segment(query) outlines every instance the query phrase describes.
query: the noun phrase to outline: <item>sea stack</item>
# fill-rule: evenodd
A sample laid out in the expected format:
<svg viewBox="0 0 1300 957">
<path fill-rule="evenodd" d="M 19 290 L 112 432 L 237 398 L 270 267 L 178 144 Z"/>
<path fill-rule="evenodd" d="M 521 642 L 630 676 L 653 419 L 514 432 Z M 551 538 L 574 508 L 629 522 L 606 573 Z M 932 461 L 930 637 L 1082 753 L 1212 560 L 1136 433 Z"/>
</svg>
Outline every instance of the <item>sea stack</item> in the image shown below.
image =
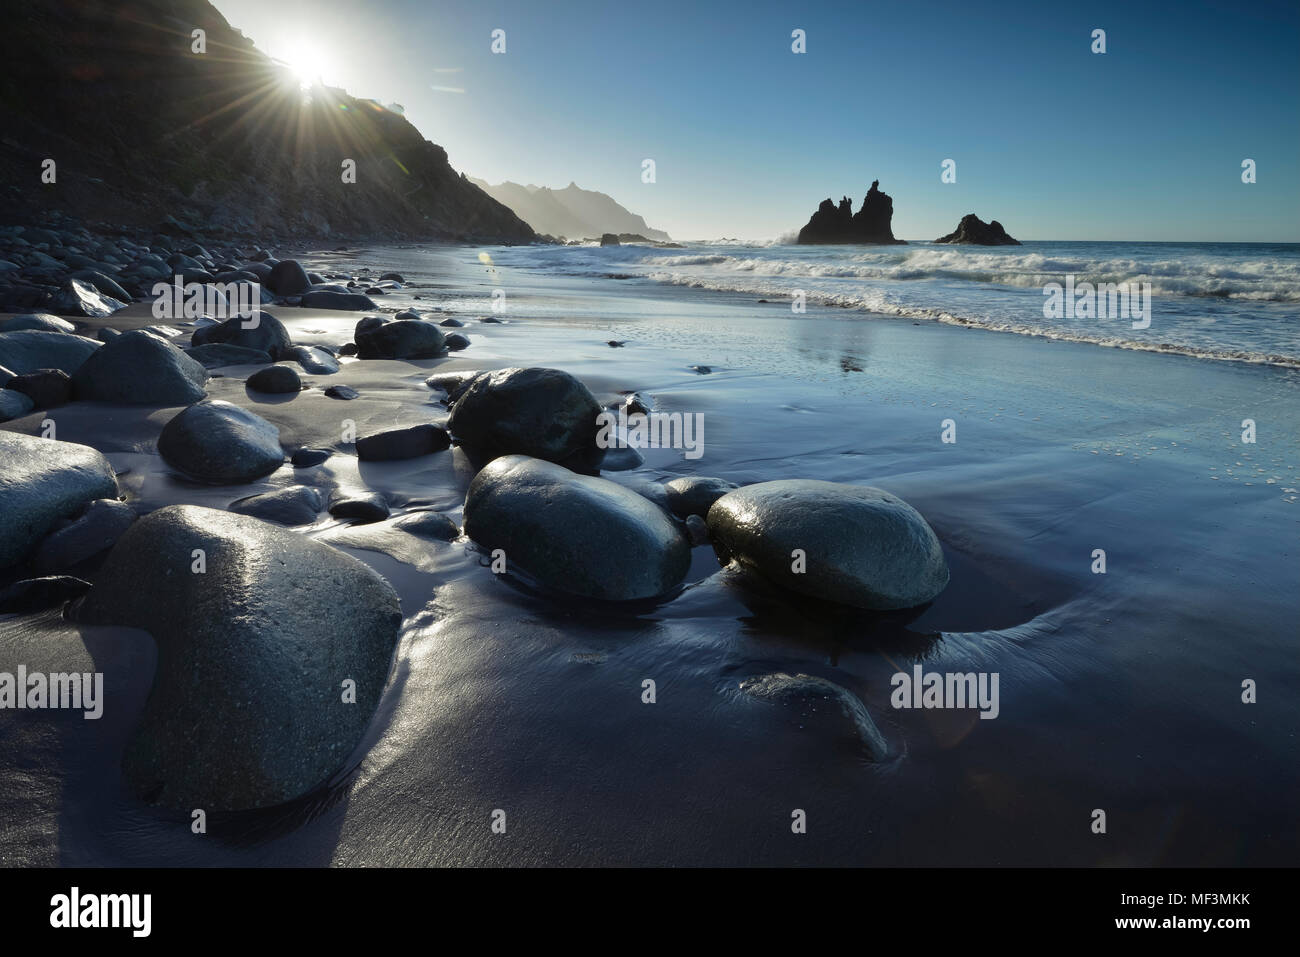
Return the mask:
<svg viewBox="0 0 1300 957">
<path fill-rule="evenodd" d="M 844 197 L 837 207 L 830 198 L 825 199 L 806 225 L 800 231 L 797 242 L 801 244 L 905 244 L 905 241 L 894 238 L 891 225 L 893 209 L 891 197 L 878 189 L 879 181 L 873 181 L 859 211 L 854 215 L 849 197 Z"/>
<path fill-rule="evenodd" d="M 955 231 L 935 240 L 936 243 L 947 244 L 1008 245 L 1021 245 L 1018 241 L 1007 234 L 1003 226 L 996 220 L 986 224 L 972 213 L 962 217 Z"/>
</svg>

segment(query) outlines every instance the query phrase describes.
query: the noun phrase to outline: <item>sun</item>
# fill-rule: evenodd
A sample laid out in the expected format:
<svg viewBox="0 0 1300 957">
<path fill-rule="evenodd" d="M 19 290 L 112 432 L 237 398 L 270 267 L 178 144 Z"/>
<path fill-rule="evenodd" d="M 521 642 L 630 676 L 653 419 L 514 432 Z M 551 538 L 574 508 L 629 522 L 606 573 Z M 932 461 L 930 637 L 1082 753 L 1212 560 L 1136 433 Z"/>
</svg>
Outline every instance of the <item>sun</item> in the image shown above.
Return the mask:
<svg viewBox="0 0 1300 957">
<path fill-rule="evenodd" d="M 302 89 L 307 90 L 321 83 L 321 72 L 326 64 L 321 49 L 309 40 L 301 39 L 293 39 L 281 47 L 277 59 L 293 74 Z"/>
</svg>

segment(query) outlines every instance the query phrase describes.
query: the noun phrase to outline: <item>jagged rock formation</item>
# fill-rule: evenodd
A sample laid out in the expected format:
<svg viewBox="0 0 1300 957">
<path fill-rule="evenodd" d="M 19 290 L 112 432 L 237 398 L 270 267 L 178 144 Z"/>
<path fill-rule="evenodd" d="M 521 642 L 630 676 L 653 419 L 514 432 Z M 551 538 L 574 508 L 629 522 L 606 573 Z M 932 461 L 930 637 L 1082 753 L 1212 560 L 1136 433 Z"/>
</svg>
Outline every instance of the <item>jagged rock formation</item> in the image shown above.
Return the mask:
<svg viewBox="0 0 1300 957">
<path fill-rule="evenodd" d="M 935 240 L 935 243 L 991 245 L 1021 245 L 1017 240 L 1009 236 L 1002 225 L 996 220 L 986 224 L 973 213 L 962 217 L 955 231 Z"/>
<path fill-rule="evenodd" d="M 512 210 L 539 233 L 570 239 L 595 238 L 607 233 L 619 235 L 639 235 L 647 241 L 672 241 L 666 232 L 650 228 L 642 217 L 632 213 L 606 194 L 580 188 L 573 182 L 559 190 L 510 182 L 493 185 L 481 180 L 471 179 L 472 183 Z"/>
<path fill-rule="evenodd" d="M 892 232 L 892 197 L 878 190 L 878 180 L 873 182 L 858 213 L 854 214 L 848 197 L 843 198 L 837 208 L 830 198 L 822 202 L 807 224 L 800 231 L 797 242 L 801 244 L 906 244 L 903 240 L 895 239 Z"/>
<path fill-rule="evenodd" d="M 0 152 L 0 222 L 41 224 L 53 209 L 84 221 L 154 228 L 165 222 L 172 232 L 203 231 L 265 239 L 268 235 L 397 238 L 530 242 L 537 237 L 527 224 L 451 168 L 444 150 L 429 141 L 396 111 L 318 84 L 305 97 L 296 78 L 258 50 L 205 0 L 45 0 L 10 10 L 0 35 L 0 112 L 5 117 Z M 56 183 L 41 183 L 42 162 L 56 160 Z M 206 30 L 206 53 L 193 53 L 192 30 Z M 343 182 L 343 160 L 356 161 L 355 183 Z"/>
</svg>

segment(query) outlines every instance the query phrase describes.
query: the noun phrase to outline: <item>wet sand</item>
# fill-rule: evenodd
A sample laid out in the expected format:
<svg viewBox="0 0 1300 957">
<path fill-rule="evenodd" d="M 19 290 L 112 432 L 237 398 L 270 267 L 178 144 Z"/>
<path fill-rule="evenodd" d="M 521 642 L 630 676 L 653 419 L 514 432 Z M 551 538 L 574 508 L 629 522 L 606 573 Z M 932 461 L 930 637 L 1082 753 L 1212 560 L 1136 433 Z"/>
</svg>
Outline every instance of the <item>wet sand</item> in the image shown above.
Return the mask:
<svg viewBox="0 0 1300 957">
<path fill-rule="evenodd" d="M 653 395 L 660 410 L 704 413 L 705 456 L 690 462 L 679 449 L 647 450 L 642 468 L 605 476 L 632 486 L 695 473 L 746 483 L 797 476 L 879 486 L 911 502 L 937 531 L 953 573 L 949 588 L 920 616 L 869 617 L 779 595 L 720 567 L 709 546 L 697 547 L 684 589 L 664 602 L 627 608 L 557 600 L 495 575 L 471 542 L 430 543 L 384 524 L 347 528 L 327 517 L 302 531 L 343 548 L 381 573 L 398 589 L 406 619 L 388 688 L 366 739 L 328 790 L 281 809 L 210 816 L 207 836 L 191 835 L 188 815 L 145 806 L 124 790 L 117 761 L 152 680 L 153 643 L 140 631 L 79 626 L 50 615 L 0 620 L 0 669 L 49 654 L 90 656 L 107 681 L 105 718 L 85 722 L 78 713 L 0 713 L 0 852 L 4 864 L 355 865 L 755 864 L 1293 865 L 1300 855 L 1293 805 L 1300 769 L 1295 549 L 1300 522 L 1300 373 L 811 309 L 797 318 L 779 305 L 646 283 L 535 275 L 479 264 L 475 248 L 302 257 L 307 267 L 397 269 L 415 282 L 380 311 L 437 306 L 466 322 L 471 348 L 441 361 L 352 360 L 292 398 L 252 395 L 242 382 L 256 367 L 224 367 L 207 392 L 252 410 L 280 427 L 282 443 L 340 450 L 316 469 L 285 468 L 250 486 L 206 487 L 177 478 L 156 455 L 157 431 L 178 411 L 75 403 L 52 411 L 60 439 L 92 445 L 110 457 L 126 495 L 143 511 L 180 502 L 212 506 L 290 483 L 360 485 L 388 495 L 395 516 L 432 506 L 457 521 L 473 468 L 458 449 L 396 463 L 358 463 L 339 436 L 345 417 L 362 433 L 447 418 L 425 378 L 435 371 L 546 364 L 578 375 L 603 404 L 632 389 Z M 999 672 L 1000 716 L 982 721 L 974 711 L 900 711 L 890 706 L 890 676 L 919 662 L 928 670 Z M 869 761 L 849 719 L 831 702 L 795 707 L 742 694 L 741 680 L 775 672 L 821 676 L 858 695 L 891 747 L 887 761 Z M 359 315 L 270 307 L 299 344 L 342 345 Z M 504 324 L 484 324 L 494 287 L 509 291 Z M 155 322 L 137 305 L 103 323 L 125 329 Z M 322 395 L 327 385 L 351 384 L 362 396 L 346 403 Z M 1259 444 L 1240 445 L 1240 421 L 1259 422 Z M 1259 704 L 1241 703 L 1242 679 L 1259 682 Z M 1107 810 L 1108 834 L 1090 833 L 1094 808 Z M 2 425 L 36 434 L 40 413 Z M 807 811 L 808 833 L 791 833 L 791 810 Z M 1107 574 L 1092 574 L 1093 549 L 1107 550 Z M 507 834 L 489 829 L 494 809 L 507 812 Z M 939 441 L 946 418 L 957 422 L 957 443 Z M 644 679 L 657 682 L 657 703 L 641 703 Z"/>
</svg>

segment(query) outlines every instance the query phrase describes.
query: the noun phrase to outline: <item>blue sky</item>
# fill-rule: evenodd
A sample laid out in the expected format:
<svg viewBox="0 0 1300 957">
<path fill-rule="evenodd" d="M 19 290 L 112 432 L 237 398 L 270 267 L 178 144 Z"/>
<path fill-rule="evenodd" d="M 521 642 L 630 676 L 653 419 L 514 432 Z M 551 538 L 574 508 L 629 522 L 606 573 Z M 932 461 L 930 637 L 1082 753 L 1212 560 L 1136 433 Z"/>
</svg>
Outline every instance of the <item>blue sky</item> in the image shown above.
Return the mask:
<svg viewBox="0 0 1300 957">
<path fill-rule="evenodd" d="M 756 2 L 605 3 L 396 0 L 215 0 L 229 21 L 271 55 L 315 61 L 323 80 L 357 95 L 398 103 L 426 137 L 445 147 L 455 168 L 475 177 L 561 187 L 571 182 L 605 192 L 677 238 L 770 238 L 799 229 L 821 199 L 849 194 L 857 207 L 873 178 L 895 199 L 894 232 L 904 239 L 931 239 L 950 230 L 967 211 L 999 220 L 1019 239 L 1300 241 L 1300 4 L 1293 2 L 1180 3 Z M 807 53 L 791 53 L 791 30 L 806 30 Z M 1093 28 L 1106 30 L 1107 53 L 1091 53 Z M 1245 157 L 1257 161 L 1257 183 L 1240 182 Z M 957 183 L 940 183 L 941 162 L 955 160 Z M 506 54 L 491 53 L 491 31 L 506 31 Z M 655 159 L 657 182 L 640 182 L 644 158 Z"/>
</svg>

